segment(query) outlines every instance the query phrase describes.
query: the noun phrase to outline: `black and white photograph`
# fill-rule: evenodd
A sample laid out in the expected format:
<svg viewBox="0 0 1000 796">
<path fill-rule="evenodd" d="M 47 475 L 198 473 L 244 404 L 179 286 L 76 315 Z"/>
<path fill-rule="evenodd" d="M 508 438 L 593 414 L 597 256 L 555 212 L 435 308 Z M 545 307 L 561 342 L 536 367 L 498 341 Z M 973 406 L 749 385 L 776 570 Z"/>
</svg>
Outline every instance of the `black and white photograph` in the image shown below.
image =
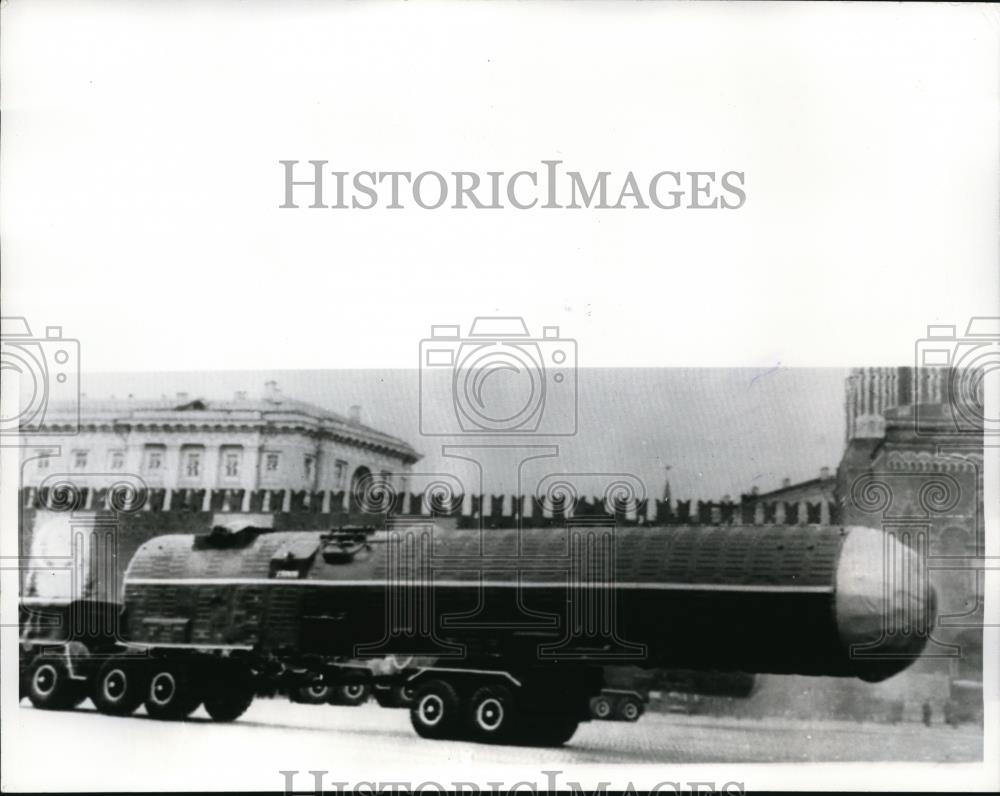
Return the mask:
<svg viewBox="0 0 1000 796">
<path fill-rule="evenodd" d="M 3 260 L 0 410 L 0 787 L 5 792 L 551 793 L 744 793 L 759 790 L 990 791 L 1000 787 L 997 479 L 1000 445 L 1000 50 L 997 13 L 989 4 L 617 3 L 58 2 L 0 5 L 0 246 Z"/>
</svg>

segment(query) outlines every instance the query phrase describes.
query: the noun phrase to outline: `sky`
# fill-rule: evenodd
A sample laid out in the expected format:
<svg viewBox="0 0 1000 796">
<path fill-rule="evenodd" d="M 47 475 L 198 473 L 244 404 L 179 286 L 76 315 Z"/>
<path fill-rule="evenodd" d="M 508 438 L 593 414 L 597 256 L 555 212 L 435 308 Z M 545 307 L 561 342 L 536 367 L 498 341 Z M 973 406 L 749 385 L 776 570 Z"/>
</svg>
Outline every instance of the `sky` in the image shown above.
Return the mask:
<svg viewBox="0 0 1000 796">
<path fill-rule="evenodd" d="M 547 430 L 568 430 L 574 406 L 578 420 L 575 434 L 567 436 L 494 437 L 428 436 L 421 433 L 420 412 L 425 412 L 425 427 L 444 431 L 456 428 L 449 378 L 426 386 L 422 400 L 417 369 L 173 372 L 165 373 L 83 374 L 82 389 L 88 398 L 159 398 L 185 392 L 190 398 L 229 399 L 239 390 L 259 397 L 267 380 L 277 381 L 283 396 L 304 400 L 346 415 L 351 405 L 362 405 L 362 422 L 407 440 L 424 458 L 413 467 L 416 473 L 452 473 L 464 483 L 478 479 L 473 466 L 443 452 L 443 446 L 498 443 L 503 446 L 454 451 L 480 461 L 482 491 L 496 494 L 517 490 L 519 462 L 541 451 L 524 446 L 558 445 L 558 454 L 525 464 L 522 483 L 531 489 L 548 473 L 569 473 L 580 492 L 601 493 L 613 473 L 637 477 L 650 497 L 662 497 L 667 465 L 673 498 L 717 499 L 759 487 L 762 492 L 777 487 L 786 476 L 796 481 L 815 477 L 822 466 L 837 467 L 844 443 L 844 369 L 656 368 L 580 368 L 575 401 L 550 389 L 542 409 Z M 494 388 L 511 392 L 516 385 L 509 381 Z"/>
</svg>

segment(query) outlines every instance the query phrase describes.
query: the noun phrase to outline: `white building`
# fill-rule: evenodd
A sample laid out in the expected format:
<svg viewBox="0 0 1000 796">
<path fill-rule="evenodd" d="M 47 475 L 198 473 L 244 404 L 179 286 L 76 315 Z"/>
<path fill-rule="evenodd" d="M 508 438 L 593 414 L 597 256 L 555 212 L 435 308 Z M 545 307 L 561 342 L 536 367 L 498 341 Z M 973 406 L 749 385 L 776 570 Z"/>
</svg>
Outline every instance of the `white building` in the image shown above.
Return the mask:
<svg viewBox="0 0 1000 796">
<path fill-rule="evenodd" d="M 345 491 L 369 474 L 384 475 L 400 490 L 406 489 L 406 475 L 421 456 L 406 442 L 360 423 L 360 407 L 352 407 L 348 417 L 282 395 L 274 382 L 269 382 L 262 398 L 252 399 L 238 392 L 232 400 L 193 399 L 182 392 L 171 400 L 114 399 L 102 400 L 83 399 L 79 410 L 79 432 L 73 434 L 76 415 L 51 405 L 47 408 L 42 431 L 58 446 L 47 449 L 25 448 L 22 465 L 22 487 L 38 487 L 56 474 L 66 474 L 96 488 L 111 485 L 125 475 L 139 476 L 150 489 Z"/>
</svg>

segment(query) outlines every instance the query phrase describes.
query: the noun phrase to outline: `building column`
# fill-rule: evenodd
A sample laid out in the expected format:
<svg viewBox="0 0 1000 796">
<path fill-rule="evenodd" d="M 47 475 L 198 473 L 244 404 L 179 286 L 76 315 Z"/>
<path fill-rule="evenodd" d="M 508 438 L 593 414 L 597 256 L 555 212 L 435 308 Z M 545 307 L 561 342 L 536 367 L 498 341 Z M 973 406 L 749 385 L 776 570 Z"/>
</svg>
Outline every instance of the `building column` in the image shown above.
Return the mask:
<svg viewBox="0 0 1000 796">
<path fill-rule="evenodd" d="M 202 506 L 202 511 L 211 511 L 211 498 L 219 482 L 219 469 L 221 460 L 219 444 L 206 444 L 204 447 L 204 463 L 203 461 L 204 473 L 203 484 L 205 491 Z"/>
<path fill-rule="evenodd" d="M 164 452 L 164 459 L 162 475 L 162 483 L 158 486 L 169 489 L 177 485 L 181 479 L 181 471 L 182 463 L 180 457 L 180 442 L 176 440 L 167 439 L 165 443 Z"/>
<path fill-rule="evenodd" d="M 248 493 L 258 488 L 260 481 L 261 451 L 261 446 L 257 444 L 252 444 L 245 447 L 246 455 L 246 460 L 244 464 L 245 469 L 241 478 L 241 487 Z"/>
</svg>

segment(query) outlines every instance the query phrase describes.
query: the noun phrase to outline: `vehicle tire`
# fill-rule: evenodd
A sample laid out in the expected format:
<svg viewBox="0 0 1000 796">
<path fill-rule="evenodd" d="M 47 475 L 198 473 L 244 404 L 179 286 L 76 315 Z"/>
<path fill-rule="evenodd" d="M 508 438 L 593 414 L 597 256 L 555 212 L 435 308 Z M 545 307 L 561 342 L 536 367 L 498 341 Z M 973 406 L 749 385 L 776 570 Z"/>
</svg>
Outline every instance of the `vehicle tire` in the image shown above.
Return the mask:
<svg viewBox="0 0 1000 796">
<path fill-rule="evenodd" d="M 413 704 L 415 695 L 415 688 L 408 684 L 394 687 L 392 690 L 393 700 L 397 707 L 408 708 Z"/>
<path fill-rule="evenodd" d="M 351 680 L 347 682 L 337 686 L 333 690 L 333 696 L 329 701 L 333 704 L 349 706 L 357 706 L 362 704 L 368 700 L 371 690 L 370 686 L 362 680 Z"/>
<path fill-rule="evenodd" d="M 579 725 L 579 720 L 573 718 L 556 716 L 552 717 L 538 716 L 533 724 L 524 728 L 518 735 L 518 743 L 522 745 L 545 747 L 560 747 L 569 741 L 575 733 Z"/>
<path fill-rule="evenodd" d="M 252 690 L 234 683 L 216 690 L 204 698 L 204 707 L 209 716 L 216 722 L 231 722 L 243 715 L 253 702 L 254 694 Z"/>
<path fill-rule="evenodd" d="M 231 722 L 243 715 L 252 703 L 255 695 L 254 680 L 252 673 L 247 666 L 237 663 L 220 664 L 209 673 L 205 680 L 203 704 L 208 715 L 216 722 Z"/>
<path fill-rule="evenodd" d="M 144 700 L 148 693 L 147 673 L 141 662 L 112 659 L 107 661 L 100 667 L 91 684 L 91 699 L 98 711 L 107 715 L 124 716 L 132 714 Z"/>
<path fill-rule="evenodd" d="M 462 730 L 461 700 L 457 690 L 449 683 L 443 680 L 435 679 L 418 686 L 410 709 L 411 723 L 418 735 L 425 738 L 436 739 L 454 737 Z"/>
<path fill-rule="evenodd" d="M 43 655 L 36 658 L 29 669 L 27 679 L 27 695 L 33 706 L 40 709 L 53 710 L 70 710 L 80 704 L 87 696 L 86 682 L 71 679 L 68 667 L 62 659 Z"/>
<path fill-rule="evenodd" d="M 188 717 L 200 704 L 202 695 L 201 686 L 194 667 L 181 663 L 170 663 L 158 662 L 151 665 L 146 696 L 144 702 L 148 714 L 153 718 L 167 720 L 178 720 Z"/>
<path fill-rule="evenodd" d="M 388 689 L 373 689 L 372 693 L 375 699 L 382 708 L 408 708 L 413 704 L 414 689 L 411 685 L 393 686 Z"/>
<path fill-rule="evenodd" d="M 324 683 L 315 683 L 310 685 L 296 688 L 291 694 L 291 700 L 295 702 L 306 704 L 323 704 L 332 703 L 334 696 L 334 688 Z"/>
<path fill-rule="evenodd" d="M 600 695 L 591 699 L 591 711 L 593 718 L 600 720 L 612 720 L 614 716 L 614 705 L 612 701 L 608 696 Z"/>
<path fill-rule="evenodd" d="M 627 722 L 637 722 L 643 713 L 643 705 L 636 697 L 626 696 L 620 700 L 616 708 L 615 714 L 618 719 Z"/>
<path fill-rule="evenodd" d="M 19 662 L 19 702 L 29 697 L 30 672 L 32 665 L 37 658 L 37 654 L 33 654 L 29 659 L 22 651 L 22 656 Z"/>
<path fill-rule="evenodd" d="M 518 718 L 515 700 L 510 690 L 506 686 L 490 684 L 478 688 L 465 705 L 465 726 L 468 737 L 472 740 L 484 743 L 508 743 L 515 739 Z"/>
</svg>

